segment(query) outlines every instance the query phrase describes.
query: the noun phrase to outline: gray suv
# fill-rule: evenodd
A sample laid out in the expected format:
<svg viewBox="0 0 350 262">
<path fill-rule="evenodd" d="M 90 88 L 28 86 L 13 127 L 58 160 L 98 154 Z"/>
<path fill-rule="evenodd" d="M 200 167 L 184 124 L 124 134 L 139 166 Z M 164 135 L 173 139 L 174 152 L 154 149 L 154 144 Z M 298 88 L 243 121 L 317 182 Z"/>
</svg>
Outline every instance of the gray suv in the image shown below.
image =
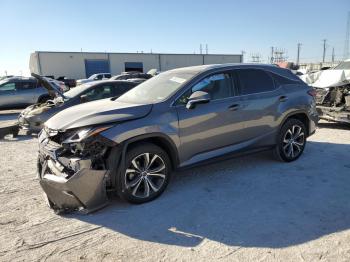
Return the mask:
<svg viewBox="0 0 350 262">
<path fill-rule="evenodd" d="M 226 64 L 222 65 L 207 65 L 176 69 L 159 74 L 134 88 L 117 99 L 105 99 L 68 108 L 48 120 L 39 136 L 39 148 L 38 169 L 41 186 L 46 194 L 49 205 L 56 211 L 82 210 L 89 213 L 102 207 L 107 203 L 107 191 L 115 191 L 121 198 L 133 203 L 142 203 L 155 199 L 164 191 L 170 180 L 172 171 L 204 162 L 222 156 L 272 149 L 279 160 L 289 162 L 297 159 L 303 152 L 307 137 L 314 133 L 318 118 L 315 106 L 315 91 L 288 70 L 266 65 L 246 64 Z"/>
</svg>

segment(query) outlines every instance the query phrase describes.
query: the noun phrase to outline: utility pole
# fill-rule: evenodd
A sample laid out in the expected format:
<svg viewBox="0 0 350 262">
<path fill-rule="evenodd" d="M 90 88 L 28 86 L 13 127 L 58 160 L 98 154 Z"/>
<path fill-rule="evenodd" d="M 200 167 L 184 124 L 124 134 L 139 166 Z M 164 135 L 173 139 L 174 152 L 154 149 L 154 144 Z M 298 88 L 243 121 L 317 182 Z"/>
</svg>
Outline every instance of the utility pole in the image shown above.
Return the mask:
<svg viewBox="0 0 350 262">
<path fill-rule="evenodd" d="M 301 46 L 303 44 L 299 43 L 297 45 L 297 57 L 296 64 L 299 65 L 300 58 L 300 54 Z"/>
<path fill-rule="evenodd" d="M 200 44 L 200 54 L 202 54 L 202 44 Z"/>
<path fill-rule="evenodd" d="M 332 51 L 332 63 L 334 63 L 335 59 L 335 50 L 333 46 Z"/>
<path fill-rule="evenodd" d="M 325 62 L 326 50 L 326 43 L 327 39 L 323 39 L 323 57 L 322 62 L 324 63 Z"/>
<path fill-rule="evenodd" d="M 244 60 L 244 56 L 246 52 L 243 50 L 241 51 L 242 59 L 241 61 L 243 64 Z"/>
<path fill-rule="evenodd" d="M 347 21 L 346 32 L 344 48 L 343 58 L 344 60 L 350 58 L 349 47 L 350 30 L 350 10 L 348 13 Z"/>
<path fill-rule="evenodd" d="M 208 54 L 208 44 L 206 44 L 206 54 Z"/>
<path fill-rule="evenodd" d="M 272 65 L 274 62 L 274 47 L 271 47 L 271 56 L 270 61 Z"/>
</svg>

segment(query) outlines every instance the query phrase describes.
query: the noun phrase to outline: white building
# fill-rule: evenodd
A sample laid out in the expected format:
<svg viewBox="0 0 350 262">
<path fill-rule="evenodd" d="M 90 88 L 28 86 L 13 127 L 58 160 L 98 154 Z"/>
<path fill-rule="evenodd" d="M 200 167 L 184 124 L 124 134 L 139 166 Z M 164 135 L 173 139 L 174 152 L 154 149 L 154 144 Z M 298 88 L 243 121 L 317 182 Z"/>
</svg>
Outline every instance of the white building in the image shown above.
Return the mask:
<svg viewBox="0 0 350 262">
<path fill-rule="evenodd" d="M 31 54 L 29 63 L 30 71 L 42 75 L 52 75 L 55 77 L 64 76 L 76 79 L 85 78 L 95 73 L 109 72 L 113 75 L 117 75 L 125 71 L 137 71 L 146 72 L 152 69 L 157 69 L 160 71 L 166 71 L 174 68 L 197 65 L 208 64 L 237 63 L 242 62 L 242 55 L 210 54 L 172 54 L 138 53 L 111 53 L 77 52 L 57 52 L 37 51 Z"/>
</svg>

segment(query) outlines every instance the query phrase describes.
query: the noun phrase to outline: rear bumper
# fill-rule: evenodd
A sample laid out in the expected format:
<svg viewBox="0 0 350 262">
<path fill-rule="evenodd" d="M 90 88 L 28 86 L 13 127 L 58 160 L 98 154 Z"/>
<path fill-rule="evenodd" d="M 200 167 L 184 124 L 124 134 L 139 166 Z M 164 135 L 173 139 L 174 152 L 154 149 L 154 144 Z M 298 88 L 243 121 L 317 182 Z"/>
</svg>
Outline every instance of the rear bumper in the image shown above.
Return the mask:
<svg viewBox="0 0 350 262">
<path fill-rule="evenodd" d="M 322 119 L 335 122 L 348 123 L 350 124 L 350 111 L 340 110 L 342 109 L 336 108 L 326 107 L 322 106 L 318 106 L 317 109 L 320 119 Z"/>
</svg>

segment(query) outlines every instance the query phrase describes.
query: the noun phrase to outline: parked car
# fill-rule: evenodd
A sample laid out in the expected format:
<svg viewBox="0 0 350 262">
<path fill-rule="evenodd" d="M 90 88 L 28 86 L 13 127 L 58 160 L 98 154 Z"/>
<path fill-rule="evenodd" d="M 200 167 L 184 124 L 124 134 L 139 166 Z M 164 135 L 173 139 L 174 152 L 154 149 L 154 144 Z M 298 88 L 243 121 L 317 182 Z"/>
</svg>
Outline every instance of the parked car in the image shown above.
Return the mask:
<svg viewBox="0 0 350 262">
<path fill-rule="evenodd" d="M 82 79 L 76 80 L 76 85 L 80 85 L 86 83 L 94 81 L 110 79 L 111 78 L 111 74 L 109 73 L 97 73 L 99 74 L 94 74 L 89 77 L 86 79 Z"/>
<path fill-rule="evenodd" d="M 15 77 L 12 75 L 7 75 L 5 76 L 0 76 L 0 80 L 3 80 L 8 78 Z"/>
<path fill-rule="evenodd" d="M 38 103 L 30 106 L 23 110 L 19 116 L 18 121 L 21 128 L 33 132 L 38 132 L 42 129 L 44 122 L 57 113 L 67 108 L 83 103 L 100 99 L 113 97 L 115 99 L 124 93 L 135 87 L 138 83 L 120 80 L 118 81 L 108 81 L 95 81 L 81 85 L 55 98 L 44 103 Z M 48 86 L 52 84 L 44 78 L 38 75 L 34 75 L 43 86 Z"/>
<path fill-rule="evenodd" d="M 0 81 L 0 108 L 10 108 L 27 106 L 36 103 L 43 103 L 51 98 L 55 98 L 58 94 L 62 94 L 64 90 L 64 84 L 55 80 L 48 79 L 53 87 L 50 90 L 39 84 L 35 78 L 29 77 L 11 77 Z"/>
<path fill-rule="evenodd" d="M 114 76 L 109 79 L 114 80 L 119 80 L 136 79 L 134 78 L 142 79 L 146 79 L 146 80 L 151 78 L 153 76 L 147 73 L 137 72 L 125 72 L 119 75 Z"/>
<path fill-rule="evenodd" d="M 71 79 L 64 76 L 61 76 L 59 77 L 55 80 L 61 81 L 67 86 L 70 88 L 72 88 L 76 86 L 76 81 L 75 79 Z"/>
<path fill-rule="evenodd" d="M 301 76 L 300 77 L 307 83 L 315 88 L 316 94 L 316 101 L 318 113 L 320 118 L 330 121 L 346 123 L 350 124 L 350 59 L 342 62 L 333 68 L 325 69 Z"/>
<path fill-rule="evenodd" d="M 288 70 L 268 65 L 226 64 L 197 66 L 166 71 L 144 82 L 117 99 L 105 99 L 69 108 L 57 114 L 47 121 L 43 130 L 39 136 L 39 148 L 38 172 L 40 176 L 40 184 L 44 191 L 52 208 L 58 212 L 73 210 L 93 211 L 104 206 L 107 198 L 106 190 L 115 190 L 121 198 L 133 203 L 142 203 L 155 199 L 164 191 L 170 180 L 172 171 L 204 162 L 226 155 L 272 149 L 279 160 L 289 162 L 298 159 L 303 152 L 306 142 L 306 138 L 315 132 L 315 125 L 318 120 L 313 90 Z"/>
<path fill-rule="evenodd" d="M 133 78 L 125 80 L 127 81 L 137 83 L 139 84 L 144 82 L 148 79 L 140 78 Z"/>
</svg>

